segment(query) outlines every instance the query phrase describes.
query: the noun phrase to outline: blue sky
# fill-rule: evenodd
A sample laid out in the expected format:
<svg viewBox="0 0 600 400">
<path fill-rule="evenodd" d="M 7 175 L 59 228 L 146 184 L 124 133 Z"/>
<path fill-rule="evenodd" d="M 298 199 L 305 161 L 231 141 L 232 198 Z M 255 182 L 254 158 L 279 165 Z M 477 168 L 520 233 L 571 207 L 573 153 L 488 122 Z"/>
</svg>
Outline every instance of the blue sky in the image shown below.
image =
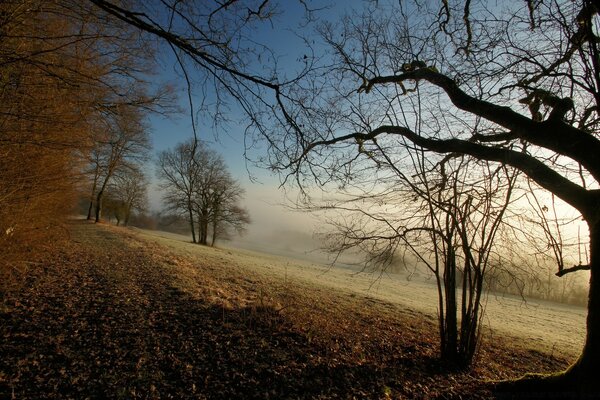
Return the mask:
<svg viewBox="0 0 600 400">
<path fill-rule="evenodd" d="M 291 71 L 290 75 L 302 69 L 303 63 L 299 59 L 305 53 L 303 41 L 296 35 L 308 36 L 315 27 L 305 28 L 299 27 L 304 11 L 299 1 L 285 0 L 286 9 L 272 21 L 263 23 L 256 33 L 256 42 L 267 44 L 280 57 L 278 63 L 284 71 Z M 168 82 L 174 85 L 183 112 L 167 119 L 159 116 L 152 116 L 150 120 L 153 133 L 153 142 L 156 151 L 164 150 L 192 136 L 192 125 L 189 112 L 189 106 L 185 82 L 179 72 L 179 68 L 168 47 L 164 45 L 164 51 L 161 57 L 162 66 L 159 70 L 158 81 L 163 82 Z M 202 139 L 207 141 L 225 157 L 231 170 L 237 172 L 245 172 L 245 163 L 243 159 L 243 125 L 236 125 L 236 121 L 244 119 L 243 113 L 235 110 L 235 104 L 232 105 L 231 121 L 229 134 L 225 135 L 221 134 L 216 138 L 216 134 L 210 126 L 212 121 L 202 120 L 198 121 L 198 132 Z M 347 0 L 343 1 L 327 0 L 313 1 L 315 7 L 328 7 L 317 14 L 321 19 L 334 20 L 350 9 L 353 4 L 369 3 L 369 0 Z M 195 106 L 200 103 L 199 93 L 193 93 Z M 192 74 L 191 68 L 188 72 Z"/>
<path fill-rule="evenodd" d="M 278 188 L 279 178 L 268 171 L 248 165 L 244 157 L 243 113 L 234 111 L 236 106 L 232 104 L 231 121 L 226 134 L 216 134 L 211 127 L 211 120 L 197 120 L 198 133 L 201 139 L 207 141 L 211 147 L 223 156 L 231 173 L 246 188 L 246 198 L 245 205 L 249 210 L 253 223 L 249 230 L 250 232 L 282 230 L 299 230 L 312 233 L 313 227 L 310 217 L 286 210 L 281 205 L 286 202 L 286 194 Z M 155 115 L 150 118 L 150 123 L 154 147 L 154 155 L 191 137 L 193 133 L 185 81 L 177 71 L 178 67 L 169 48 L 165 46 L 165 53 L 161 54 L 162 65 L 158 72 L 157 82 L 167 82 L 174 85 L 183 112 L 167 118 Z M 264 23 L 256 33 L 256 41 L 267 44 L 280 56 L 279 65 L 290 71 L 300 70 L 304 64 L 300 59 L 304 49 L 303 43 L 297 35 L 310 36 L 312 28 L 298 29 L 304 12 L 299 2 L 286 0 L 282 2 L 286 7 L 281 14 L 270 23 Z M 319 0 L 312 3 L 316 7 L 329 6 L 318 14 L 321 19 L 335 20 L 354 5 L 367 4 L 367 0 L 338 1 L 330 0 Z M 152 209 L 160 209 L 160 194 L 156 188 L 155 167 L 153 163 L 149 170 L 149 177 L 153 182 L 150 192 L 150 201 Z M 193 103 L 200 104 L 199 93 L 194 93 Z M 253 176 L 258 182 L 250 181 L 248 169 Z M 255 150 L 253 154 L 258 155 L 262 150 Z"/>
</svg>

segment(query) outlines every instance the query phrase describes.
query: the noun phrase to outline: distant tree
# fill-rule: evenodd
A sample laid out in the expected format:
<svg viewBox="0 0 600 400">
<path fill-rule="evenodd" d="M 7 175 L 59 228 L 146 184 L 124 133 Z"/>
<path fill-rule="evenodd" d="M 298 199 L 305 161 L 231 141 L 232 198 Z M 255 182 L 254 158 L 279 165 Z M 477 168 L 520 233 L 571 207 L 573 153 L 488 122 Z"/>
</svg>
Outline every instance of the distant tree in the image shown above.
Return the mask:
<svg viewBox="0 0 600 400">
<path fill-rule="evenodd" d="M 178 214 L 183 213 L 188 220 L 192 236 L 193 243 L 197 243 L 196 228 L 194 214 L 195 213 L 193 201 L 198 183 L 199 165 L 194 160 L 196 156 L 198 142 L 194 140 L 190 140 L 176 145 L 174 149 L 166 150 L 159 153 L 158 157 L 157 176 L 161 182 L 160 187 L 163 192 L 163 201 L 167 207 L 168 211 Z"/>
<path fill-rule="evenodd" d="M 128 225 L 133 212 L 142 213 L 146 209 L 148 200 L 147 197 L 147 189 L 148 183 L 146 178 L 142 172 L 138 169 L 128 169 L 116 175 L 111 184 L 109 190 L 109 195 L 114 205 L 113 212 L 117 221 L 117 225 Z"/>
<path fill-rule="evenodd" d="M 161 181 L 160 187 L 164 192 L 163 200 L 167 206 L 168 210 L 185 216 L 189 223 L 194 243 L 207 245 L 209 234 L 212 230 L 212 246 L 220 235 L 224 233 L 228 227 L 232 227 L 240 233 L 249 221 L 248 212 L 238 205 L 243 196 L 243 190 L 239 185 L 230 175 L 222 158 L 216 153 L 197 140 L 192 139 L 177 146 L 173 149 L 164 151 L 159 154 L 157 175 Z"/>
<path fill-rule="evenodd" d="M 158 230 L 158 220 L 155 213 L 141 212 L 143 213 L 137 213 L 133 215 L 130 219 L 129 224 L 143 229 L 154 230 Z"/>
<path fill-rule="evenodd" d="M 128 105 L 119 105 L 103 119 L 105 132 L 95 139 L 95 145 L 93 151 L 99 153 L 98 157 L 93 159 L 95 163 L 98 159 L 99 175 L 95 197 L 95 221 L 100 222 L 102 214 L 103 199 L 108 186 L 119 171 L 124 176 L 129 173 L 133 174 L 137 168 L 136 164 L 145 161 L 151 146 L 148 131 L 142 119 L 143 117 L 139 109 Z"/>
<path fill-rule="evenodd" d="M 239 234 L 244 234 L 246 225 L 251 222 L 249 214 L 247 210 L 239 205 L 245 192 L 243 188 L 232 178 L 228 171 L 224 170 L 214 185 L 211 196 L 212 210 L 212 215 L 210 219 L 212 222 L 212 229 L 211 246 L 214 246 L 216 241 L 219 237 L 228 236 L 228 229 L 233 229 Z"/>
<path fill-rule="evenodd" d="M 193 207 L 197 221 L 198 231 L 198 244 L 208 245 L 209 230 L 211 223 L 216 217 L 216 209 L 221 205 L 216 202 L 222 198 L 215 196 L 215 192 L 223 190 L 221 183 L 223 182 L 222 177 L 226 170 L 226 166 L 221 156 L 204 145 L 197 146 L 195 156 L 193 160 L 197 170 L 196 178 L 195 179 L 197 183 L 194 189 L 192 200 Z"/>
</svg>

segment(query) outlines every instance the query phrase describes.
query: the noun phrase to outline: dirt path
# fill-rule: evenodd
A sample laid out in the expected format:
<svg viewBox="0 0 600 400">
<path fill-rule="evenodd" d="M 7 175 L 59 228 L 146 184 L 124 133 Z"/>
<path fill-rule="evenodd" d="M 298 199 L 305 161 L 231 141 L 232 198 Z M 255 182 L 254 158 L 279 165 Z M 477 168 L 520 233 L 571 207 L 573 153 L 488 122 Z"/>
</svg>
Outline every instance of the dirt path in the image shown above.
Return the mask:
<svg viewBox="0 0 600 400">
<path fill-rule="evenodd" d="M 469 373 L 449 373 L 436 360 L 437 349 L 435 325 L 421 314 L 403 310 L 394 304 L 284 276 L 268 275 L 230 262 L 228 250 L 205 249 L 205 253 L 184 255 L 128 231 L 76 221 L 72 227 L 72 242 L 46 258 L 20 291 L 3 293 L 4 302 L 0 311 L 0 398 L 427 398 L 434 397 L 451 398 L 460 394 L 477 397 L 490 396 L 482 380 L 515 376 L 525 371 L 558 370 L 566 364 L 566 360 L 510 346 L 501 340 L 485 348 L 475 369 Z"/>
</svg>

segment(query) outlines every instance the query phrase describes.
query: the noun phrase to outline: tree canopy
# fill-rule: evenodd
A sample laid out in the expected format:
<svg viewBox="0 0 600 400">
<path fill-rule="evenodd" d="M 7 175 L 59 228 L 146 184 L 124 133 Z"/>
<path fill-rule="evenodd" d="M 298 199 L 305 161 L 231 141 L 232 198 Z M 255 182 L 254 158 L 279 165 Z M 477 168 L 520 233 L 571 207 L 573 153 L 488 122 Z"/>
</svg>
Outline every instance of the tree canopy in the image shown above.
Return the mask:
<svg viewBox="0 0 600 400">
<path fill-rule="evenodd" d="M 211 237 L 210 244 L 213 247 L 218 237 L 227 237 L 228 229 L 233 229 L 239 233 L 243 233 L 246 225 L 250 222 L 249 214 L 239 203 L 243 198 L 244 190 L 229 172 L 222 157 L 203 143 L 193 139 L 176 145 L 173 149 L 165 150 L 159 153 L 157 175 L 161 182 L 160 186 L 163 192 L 163 200 L 169 211 L 186 218 L 189 224 L 193 243 L 209 245 L 209 233 Z"/>
</svg>

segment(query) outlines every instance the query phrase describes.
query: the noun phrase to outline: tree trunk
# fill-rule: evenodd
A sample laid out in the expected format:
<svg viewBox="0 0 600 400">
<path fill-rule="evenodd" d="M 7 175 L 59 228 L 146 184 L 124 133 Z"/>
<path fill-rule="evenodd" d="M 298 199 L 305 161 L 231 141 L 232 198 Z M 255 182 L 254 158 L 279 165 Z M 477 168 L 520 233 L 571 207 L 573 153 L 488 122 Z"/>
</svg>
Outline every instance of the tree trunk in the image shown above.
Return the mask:
<svg viewBox="0 0 600 400">
<path fill-rule="evenodd" d="M 105 177 L 99 190 L 96 198 L 95 221 L 96 223 L 100 222 L 102 216 L 103 198 L 104 191 L 106 188 L 108 184 L 108 182 L 112 175 L 113 170 L 109 170 L 107 173 L 106 177 Z"/>
<path fill-rule="evenodd" d="M 102 208 L 103 194 L 104 192 L 102 188 L 98 193 L 97 196 L 96 200 L 95 219 L 95 223 L 100 222 L 102 215 Z"/>
<path fill-rule="evenodd" d="M 458 343 L 457 320 L 456 282 L 456 256 L 450 244 L 447 251 L 446 262 L 443 275 L 445 295 L 445 334 L 441 357 L 445 361 L 455 365 L 458 361 Z"/>
<path fill-rule="evenodd" d="M 201 213 L 201 244 L 206 245 L 208 244 L 208 217 L 207 219 L 208 211 L 204 208 Z"/>
<path fill-rule="evenodd" d="M 199 208 L 198 213 L 198 223 L 199 239 L 198 243 L 203 245 L 207 245 L 207 235 L 208 221 L 206 217 L 206 211 L 204 210 L 200 210 Z"/>
<path fill-rule="evenodd" d="M 559 398 L 600 398 L 600 222 L 594 224 L 587 222 L 590 229 L 590 278 L 588 304 L 587 327 L 585 343 L 581 354 L 577 361 L 564 372 L 552 375 L 529 374 L 516 381 L 505 381 L 497 383 L 497 390 L 502 393 L 535 393 L 536 397 L 540 398 L 546 395 L 550 397 Z"/>
<path fill-rule="evenodd" d="M 91 200 L 90 198 L 89 206 L 87 214 L 87 220 L 91 220 L 92 218 L 93 206 L 94 208 L 93 194 Z"/>
<path fill-rule="evenodd" d="M 196 243 L 196 234 L 194 221 L 193 208 L 190 202 L 188 200 L 188 209 L 190 226 L 192 235 L 193 243 Z"/>
<path fill-rule="evenodd" d="M 98 180 L 98 176 L 97 167 L 96 170 L 94 178 L 93 183 L 93 184 L 90 196 L 90 202 L 87 215 L 87 220 L 91 220 L 92 218 L 92 214 L 94 203 L 95 192 L 97 187 Z"/>
<path fill-rule="evenodd" d="M 214 247 L 216 241 L 217 235 L 217 224 L 213 223 L 212 237 L 211 240 L 211 247 Z"/>
<path fill-rule="evenodd" d="M 586 338 L 583 350 L 577 362 L 567 370 L 567 375 L 573 375 L 575 384 L 584 391 L 600 394 L 600 282 L 600 222 L 594 225 L 590 224 L 590 278 L 588 302 L 587 329 Z"/>
<path fill-rule="evenodd" d="M 217 205 L 213 211 L 212 226 L 212 232 L 211 247 L 214 247 L 216 241 L 217 235 L 217 231 L 219 219 L 219 213 Z"/>
<path fill-rule="evenodd" d="M 207 221 L 204 220 L 206 219 L 202 219 L 201 222 L 200 233 L 201 235 L 200 240 L 200 244 L 205 245 L 207 245 Z"/>
</svg>

